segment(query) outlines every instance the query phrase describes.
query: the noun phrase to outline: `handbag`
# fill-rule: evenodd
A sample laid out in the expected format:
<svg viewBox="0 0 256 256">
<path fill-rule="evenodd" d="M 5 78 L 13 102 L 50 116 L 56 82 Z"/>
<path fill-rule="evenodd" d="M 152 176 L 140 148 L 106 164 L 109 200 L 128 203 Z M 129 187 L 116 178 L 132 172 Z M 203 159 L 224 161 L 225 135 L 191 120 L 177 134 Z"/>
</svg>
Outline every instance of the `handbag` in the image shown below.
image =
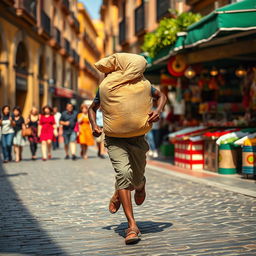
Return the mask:
<svg viewBox="0 0 256 256">
<path fill-rule="evenodd" d="M 32 135 L 32 131 L 31 127 L 26 127 L 26 128 L 22 130 L 22 135 L 23 137 L 30 136 Z"/>
</svg>

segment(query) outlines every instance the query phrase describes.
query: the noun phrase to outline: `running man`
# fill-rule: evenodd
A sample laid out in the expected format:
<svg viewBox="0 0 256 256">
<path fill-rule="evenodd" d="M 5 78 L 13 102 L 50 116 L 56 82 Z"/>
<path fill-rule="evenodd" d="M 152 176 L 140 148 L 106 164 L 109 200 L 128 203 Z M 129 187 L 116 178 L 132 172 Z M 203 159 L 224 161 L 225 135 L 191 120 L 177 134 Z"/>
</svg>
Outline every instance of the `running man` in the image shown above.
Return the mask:
<svg viewBox="0 0 256 256">
<path fill-rule="evenodd" d="M 158 121 L 161 113 L 166 103 L 166 96 L 162 93 L 151 86 L 150 82 L 144 78 L 143 73 L 145 70 L 147 63 L 144 57 L 135 54 L 121 53 L 116 53 L 99 61 L 95 65 L 97 69 L 105 74 L 105 78 L 100 85 L 98 92 L 92 104 L 89 109 L 89 116 L 93 131 L 94 136 L 99 137 L 102 133 L 102 128 L 97 125 L 96 118 L 96 110 L 101 107 L 103 114 L 105 141 L 109 156 L 116 174 L 115 192 L 110 201 L 108 210 L 112 213 L 116 213 L 122 203 L 129 227 L 126 231 L 125 243 L 128 244 L 139 242 L 140 231 L 134 218 L 131 197 L 131 191 L 135 190 L 134 198 L 136 205 L 141 205 L 144 201 L 146 196 L 145 187 L 146 180 L 144 175 L 146 163 L 146 153 L 149 148 L 144 136 L 152 127 L 152 123 Z M 157 107 L 153 112 L 152 105 L 153 100 L 157 100 Z"/>
</svg>

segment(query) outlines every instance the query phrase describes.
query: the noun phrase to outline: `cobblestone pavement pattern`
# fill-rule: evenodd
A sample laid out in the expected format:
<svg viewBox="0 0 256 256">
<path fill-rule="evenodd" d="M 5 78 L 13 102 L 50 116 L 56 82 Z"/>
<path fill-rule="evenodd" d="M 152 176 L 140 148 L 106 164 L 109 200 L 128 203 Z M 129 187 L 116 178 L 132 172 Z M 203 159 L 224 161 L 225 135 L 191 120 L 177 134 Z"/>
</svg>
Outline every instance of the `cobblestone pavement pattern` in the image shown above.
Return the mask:
<svg viewBox="0 0 256 256">
<path fill-rule="evenodd" d="M 256 255 L 256 209 L 255 198 L 248 197 L 238 194 L 181 179 L 152 170 L 147 169 L 147 198 L 144 205 L 139 207 L 135 206 L 135 215 L 142 233 L 142 239 L 137 245 L 125 246 L 123 236 L 126 223 L 122 210 L 114 215 L 108 213 L 108 201 L 113 192 L 114 174 L 108 159 L 104 160 L 96 158 L 94 153 L 90 151 L 90 157 L 87 161 L 80 159 L 76 161 L 64 160 L 62 150 L 53 153 L 58 157 L 46 162 L 39 160 L 35 162 L 28 161 L 29 155 L 26 148 L 26 160 L 18 164 L 12 163 L 1 167 L 0 178 L 0 255 L 117 255 Z"/>
</svg>

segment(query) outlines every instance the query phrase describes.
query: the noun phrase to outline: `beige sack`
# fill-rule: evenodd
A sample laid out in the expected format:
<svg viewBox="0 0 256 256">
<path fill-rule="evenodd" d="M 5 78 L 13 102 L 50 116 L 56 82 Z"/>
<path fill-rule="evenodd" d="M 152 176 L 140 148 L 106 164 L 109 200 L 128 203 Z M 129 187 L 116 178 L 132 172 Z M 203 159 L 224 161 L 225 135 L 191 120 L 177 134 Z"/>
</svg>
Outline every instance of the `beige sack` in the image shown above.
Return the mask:
<svg viewBox="0 0 256 256">
<path fill-rule="evenodd" d="M 104 73 L 108 73 L 107 77 L 102 82 L 99 87 L 100 102 L 103 113 L 104 131 L 107 136 L 114 137 L 121 137 L 125 138 L 143 135 L 151 129 L 151 126 L 148 122 L 149 114 L 152 108 L 151 83 L 143 77 L 143 73 L 145 70 L 147 63 L 144 57 L 135 54 L 121 53 L 117 53 L 102 59 L 98 62 L 95 65 L 98 70 Z"/>
</svg>

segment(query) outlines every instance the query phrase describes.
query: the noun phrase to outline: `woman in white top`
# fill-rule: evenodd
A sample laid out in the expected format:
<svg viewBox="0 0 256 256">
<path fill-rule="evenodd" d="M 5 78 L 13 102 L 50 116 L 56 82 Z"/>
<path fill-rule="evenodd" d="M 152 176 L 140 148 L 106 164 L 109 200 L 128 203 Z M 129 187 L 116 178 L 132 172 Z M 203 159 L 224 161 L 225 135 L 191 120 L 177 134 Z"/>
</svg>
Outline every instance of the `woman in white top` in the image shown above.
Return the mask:
<svg viewBox="0 0 256 256">
<path fill-rule="evenodd" d="M 2 107 L 2 115 L 0 119 L 0 124 L 2 132 L 2 138 L 1 140 L 2 148 L 4 163 L 7 163 L 8 161 L 12 161 L 12 146 L 13 142 L 14 132 L 13 126 L 15 125 L 13 120 L 10 114 L 10 106 L 6 105 Z"/>
</svg>

